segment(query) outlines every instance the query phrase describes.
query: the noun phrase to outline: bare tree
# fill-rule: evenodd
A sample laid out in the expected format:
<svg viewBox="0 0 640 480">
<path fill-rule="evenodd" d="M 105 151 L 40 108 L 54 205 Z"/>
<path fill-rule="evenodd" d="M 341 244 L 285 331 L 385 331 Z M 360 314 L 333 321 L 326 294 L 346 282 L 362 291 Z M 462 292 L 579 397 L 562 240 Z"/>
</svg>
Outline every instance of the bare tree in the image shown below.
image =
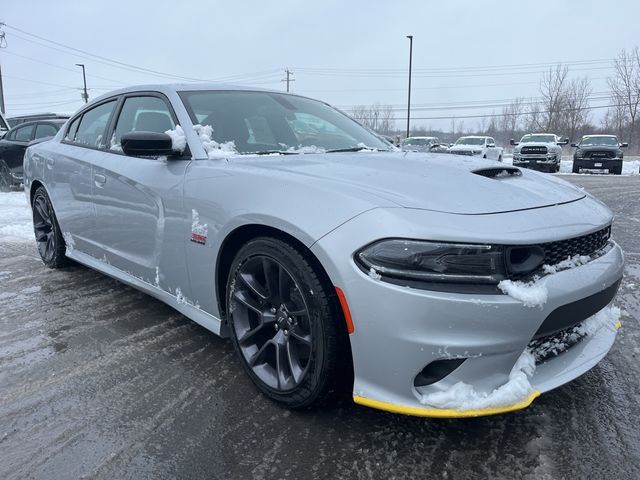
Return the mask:
<svg viewBox="0 0 640 480">
<path fill-rule="evenodd" d="M 568 70 L 567 66 L 558 65 L 554 68 L 550 68 L 549 71 L 544 73 L 540 83 L 540 91 L 542 99 L 539 105 L 532 105 L 533 110 L 539 107 L 539 118 L 538 122 L 544 131 L 549 132 L 557 131 L 561 125 L 562 110 L 566 107 L 565 87 Z"/>
<path fill-rule="evenodd" d="M 376 103 L 369 106 L 361 105 L 355 106 L 350 113 L 352 118 L 354 119 L 364 126 L 381 134 L 388 134 L 393 130 L 395 118 L 392 106 L 388 105 L 381 105 L 380 103 Z"/>
<path fill-rule="evenodd" d="M 503 107 L 502 114 L 499 120 L 499 127 L 505 136 L 506 140 L 514 138 L 516 133 L 520 128 L 522 117 L 525 111 L 525 99 L 522 97 L 517 97 L 507 106 Z"/>
<path fill-rule="evenodd" d="M 615 74 L 608 81 L 612 93 L 612 97 L 617 105 L 622 105 L 624 108 L 629 120 L 628 132 L 629 140 L 632 141 L 636 138 L 636 127 L 640 110 L 640 49 L 636 46 L 630 53 L 623 49 L 614 61 Z"/>
<path fill-rule="evenodd" d="M 570 139 L 574 140 L 578 132 L 588 123 L 590 114 L 589 103 L 589 99 L 592 91 L 589 79 L 586 77 L 578 79 L 572 79 L 566 86 L 563 93 L 565 109 L 563 111 L 564 122 L 562 122 Z"/>
</svg>

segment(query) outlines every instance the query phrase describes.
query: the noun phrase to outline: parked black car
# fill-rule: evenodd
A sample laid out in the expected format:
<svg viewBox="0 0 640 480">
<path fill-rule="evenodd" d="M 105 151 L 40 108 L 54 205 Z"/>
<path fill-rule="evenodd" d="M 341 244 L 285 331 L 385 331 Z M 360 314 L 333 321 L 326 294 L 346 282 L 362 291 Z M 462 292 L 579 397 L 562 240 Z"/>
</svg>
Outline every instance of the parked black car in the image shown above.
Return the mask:
<svg viewBox="0 0 640 480">
<path fill-rule="evenodd" d="M 621 149 L 627 147 L 628 143 L 620 143 L 615 135 L 584 135 L 578 144 L 571 145 L 576 148 L 573 158 L 573 164 L 572 173 L 580 173 L 580 169 L 597 169 L 602 170 L 607 169 L 609 173 L 618 174 L 622 174 L 623 158 L 623 152 Z"/>
<path fill-rule="evenodd" d="M 0 141 L 0 191 L 8 191 L 13 187 L 19 187 L 22 182 L 23 174 L 23 159 L 26 148 L 35 142 L 42 141 L 55 135 L 58 131 L 67 121 L 63 119 L 53 119 L 51 120 L 33 121 L 20 124 L 10 130 Z"/>
</svg>

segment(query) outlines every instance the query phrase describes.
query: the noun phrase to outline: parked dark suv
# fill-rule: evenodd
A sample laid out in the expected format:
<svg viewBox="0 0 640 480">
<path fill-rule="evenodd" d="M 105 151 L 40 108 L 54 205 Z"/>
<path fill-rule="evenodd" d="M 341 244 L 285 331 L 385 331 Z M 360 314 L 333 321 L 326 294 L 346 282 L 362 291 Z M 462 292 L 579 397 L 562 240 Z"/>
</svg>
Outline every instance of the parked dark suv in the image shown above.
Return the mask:
<svg viewBox="0 0 640 480">
<path fill-rule="evenodd" d="M 26 148 L 31 144 L 55 136 L 58 131 L 67 121 L 63 119 L 53 119 L 49 120 L 33 121 L 20 124 L 8 131 L 4 137 L 0 140 L 0 191 L 8 191 L 13 187 L 19 187 L 22 182 L 23 176 L 23 159 Z"/>
<path fill-rule="evenodd" d="M 573 173 L 580 173 L 580 169 L 597 169 L 602 170 L 607 169 L 609 173 L 618 174 L 622 174 L 623 158 L 623 151 L 620 149 L 627 147 L 628 143 L 620 143 L 615 135 L 584 135 L 578 144 L 571 144 L 576 148 L 573 158 Z"/>
</svg>

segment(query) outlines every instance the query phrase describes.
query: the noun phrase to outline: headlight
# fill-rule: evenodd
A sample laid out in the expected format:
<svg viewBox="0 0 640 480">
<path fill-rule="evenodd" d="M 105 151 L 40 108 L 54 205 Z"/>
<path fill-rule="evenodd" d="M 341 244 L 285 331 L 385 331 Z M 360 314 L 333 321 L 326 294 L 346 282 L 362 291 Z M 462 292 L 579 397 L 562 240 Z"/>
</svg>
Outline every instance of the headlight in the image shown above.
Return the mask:
<svg viewBox="0 0 640 480">
<path fill-rule="evenodd" d="M 623 151 L 621 150 L 617 150 L 616 153 L 616 158 L 622 158 L 623 156 Z"/>
<path fill-rule="evenodd" d="M 574 155 L 575 155 L 576 158 L 583 158 L 583 153 L 580 149 L 576 150 Z"/>
<path fill-rule="evenodd" d="M 459 244 L 397 239 L 380 240 L 364 248 L 355 254 L 356 261 L 367 273 L 372 269 L 384 278 L 388 278 L 424 282 L 483 284 L 495 284 L 506 278 L 503 246 Z"/>
</svg>

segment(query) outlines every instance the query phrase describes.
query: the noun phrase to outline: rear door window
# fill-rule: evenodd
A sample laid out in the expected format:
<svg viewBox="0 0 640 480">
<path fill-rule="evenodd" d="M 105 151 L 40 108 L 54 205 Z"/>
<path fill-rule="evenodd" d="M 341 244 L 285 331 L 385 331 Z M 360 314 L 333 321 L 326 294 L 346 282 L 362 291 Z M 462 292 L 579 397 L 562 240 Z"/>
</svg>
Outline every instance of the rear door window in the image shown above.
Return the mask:
<svg viewBox="0 0 640 480">
<path fill-rule="evenodd" d="M 28 125 L 23 127 L 17 128 L 14 135 L 12 139 L 16 141 L 23 142 L 28 142 L 33 140 L 34 126 L 35 125 Z"/>
<path fill-rule="evenodd" d="M 43 124 L 38 124 L 36 128 L 35 139 L 38 139 L 51 136 L 55 136 L 58 130 L 54 125 L 50 124 L 42 123 Z"/>
<path fill-rule="evenodd" d="M 112 100 L 87 111 L 83 114 L 75 136 L 74 142 L 83 145 L 96 148 L 102 148 L 106 145 L 105 136 L 108 123 L 116 104 L 116 100 Z"/>
</svg>

